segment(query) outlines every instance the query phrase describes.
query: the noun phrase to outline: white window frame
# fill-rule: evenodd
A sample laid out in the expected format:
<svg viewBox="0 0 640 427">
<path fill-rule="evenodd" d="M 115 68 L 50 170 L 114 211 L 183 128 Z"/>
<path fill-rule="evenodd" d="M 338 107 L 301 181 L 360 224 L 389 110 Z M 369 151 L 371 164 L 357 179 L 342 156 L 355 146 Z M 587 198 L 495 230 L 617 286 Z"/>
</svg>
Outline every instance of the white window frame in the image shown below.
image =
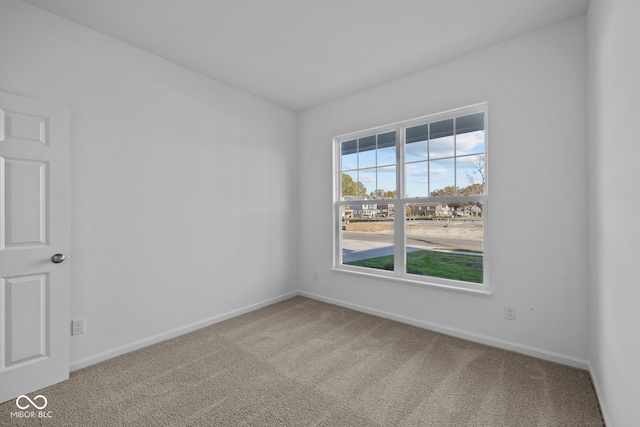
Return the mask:
<svg viewBox="0 0 640 427">
<path fill-rule="evenodd" d="M 489 262 L 490 252 L 488 247 L 489 189 L 489 168 L 488 143 L 489 138 L 488 121 L 488 103 L 485 102 L 417 118 L 341 135 L 333 138 L 334 171 L 333 175 L 334 197 L 334 216 L 333 220 L 334 230 L 334 271 L 386 279 L 412 285 L 425 286 L 486 296 L 491 295 L 489 284 Z M 396 199 L 379 199 L 378 203 L 383 203 L 393 207 L 394 212 L 405 212 L 405 205 L 416 203 L 452 203 L 464 201 L 482 201 L 483 242 L 483 284 L 406 273 L 405 243 L 406 223 L 403 216 L 394 216 L 394 271 L 347 265 L 342 263 L 342 222 L 340 207 L 346 205 L 355 211 L 365 205 L 371 204 L 371 200 L 342 200 L 341 175 L 341 143 L 346 141 L 396 130 Z M 404 169 L 405 155 L 405 128 L 463 116 L 480 112 L 484 112 L 485 147 L 484 194 L 469 196 L 447 196 L 407 198 L 398 195 L 405 195 Z"/>
</svg>

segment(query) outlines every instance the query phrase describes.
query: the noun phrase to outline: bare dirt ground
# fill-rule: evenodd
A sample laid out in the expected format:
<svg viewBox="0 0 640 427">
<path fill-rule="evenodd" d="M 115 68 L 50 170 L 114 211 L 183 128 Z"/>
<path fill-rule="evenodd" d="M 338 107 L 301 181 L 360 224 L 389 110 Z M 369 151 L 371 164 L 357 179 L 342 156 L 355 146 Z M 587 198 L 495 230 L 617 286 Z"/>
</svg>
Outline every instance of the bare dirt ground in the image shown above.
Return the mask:
<svg viewBox="0 0 640 427">
<path fill-rule="evenodd" d="M 407 235 L 416 236 L 426 236 L 457 239 L 474 240 L 482 240 L 483 236 L 483 229 L 481 221 L 475 221 L 471 222 L 463 221 L 407 221 Z M 347 231 L 353 231 L 389 234 L 393 232 L 393 222 L 389 221 L 383 222 L 355 222 L 347 224 Z"/>
</svg>

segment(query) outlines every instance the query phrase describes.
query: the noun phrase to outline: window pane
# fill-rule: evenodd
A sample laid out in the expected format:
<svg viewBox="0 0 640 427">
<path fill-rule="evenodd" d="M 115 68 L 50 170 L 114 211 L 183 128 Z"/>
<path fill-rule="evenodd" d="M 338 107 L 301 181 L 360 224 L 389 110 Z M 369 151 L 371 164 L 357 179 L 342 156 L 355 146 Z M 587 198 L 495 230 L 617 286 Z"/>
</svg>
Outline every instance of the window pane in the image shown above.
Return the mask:
<svg viewBox="0 0 640 427">
<path fill-rule="evenodd" d="M 358 167 L 361 168 L 376 167 L 376 136 L 372 135 L 358 140 Z"/>
<path fill-rule="evenodd" d="M 364 205 L 341 207 L 342 261 L 344 265 L 356 266 L 382 270 L 394 271 L 394 235 L 393 206 L 386 204 Z"/>
<path fill-rule="evenodd" d="M 405 207 L 409 215 L 406 222 L 405 250 L 406 256 L 406 271 L 410 274 L 479 283 L 483 283 L 483 236 L 482 205 L 478 202 L 471 203 L 423 203 L 409 204 Z"/>
<path fill-rule="evenodd" d="M 372 193 L 375 194 L 377 182 L 377 172 L 376 168 L 370 168 L 366 169 L 359 170 L 359 178 L 361 184 L 357 185 L 358 191 L 358 196 L 364 198 L 368 198 Z"/>
<path fill-rule="evenodd" d="M 432 196 L 438 196 L 455 195 L 455 184 L 454 180 L 455 176 L 455 164 L 454 159 L 446 159 L 429 162 L 430 194 Z"/>
<path fill-rule="evenodd" d="M 341 197 L 349 196 L 354 200 L 357 194 L 358 171 L 349 171 L 347 172 L 342 172 L 341 177 Z"/>
<path fill-rule="evenodd" d="M 454 154 L 454 146 L 453 127 L 454 123 L 453 119 L 449 119 L 443 121 L 431 123 L 430 126 L 429 155 L 429 159 L 448 157 L 452 157 Z"/>
<path fill-rule="evenodd" d="M 349 141 L 342 142 L 341 147 L 341 171 L 349 170 L 353 170 L 357 169 L 357 140 L 351 140 Z"/>
<path fill-rule="evenodd" d="M 484 130 L 484 112 L 482 112 L 456 118 L 456 134 L 460 135 L 461 134 L 483 130 Z"/>
<path fill-rule="evenodd" d="M 485 156 L 484 154 L 461 157 L 457 157 L 456 167 L 458 192 L 462 195 L 469 195 L 484 194 L 485 190 L 485 180 L 484 176 L 485 172 Z"/>
<path fill-rule="evenodd" d="M 407 163 L 417 161 L 423 161 L 428 159 L 428 126 L 426 124 L 405 129 L 405 138 L 406 139 L 405 146 L 405 162 Z"/>
<path fill-rule="evenodd" d="M 484 113 L 477 113 L 471 115 L 460 117 L 456 119 L 456 155 L 460 156 L 462 155 L 483 153 L 485 149 Z"/>
<path fill-rule="evenodd" d="M 387 133 L 378 135 L 378 141 L 377 164 L 378 166 L 395 165 L 396 163 L 396 132 L 392 131 Z"/>
<path fill-rule="evenodd" d="M 405 164 L 405 189 L 406 193 L 405 197 L 409 198 L 412 197 L 425 197 L 429 196 L 429 181 L 428 162 L 420 162 L 416 163 Z"/>
<path fill-rule="evenodd" d="M 379 199 L 388 199 L 396 197 L 396 166 L 390 166 L 388 167 L 384 167 L 378 168 L 377 175 L 377 192 L 376 197 Z"/>
<path fill-rule="evenodd" d="M 481 153 L 485 151 L 484 131 L 477 131 L 456 136 L 456 153 L 458 156 L 463 155 Z"/>
</svg>

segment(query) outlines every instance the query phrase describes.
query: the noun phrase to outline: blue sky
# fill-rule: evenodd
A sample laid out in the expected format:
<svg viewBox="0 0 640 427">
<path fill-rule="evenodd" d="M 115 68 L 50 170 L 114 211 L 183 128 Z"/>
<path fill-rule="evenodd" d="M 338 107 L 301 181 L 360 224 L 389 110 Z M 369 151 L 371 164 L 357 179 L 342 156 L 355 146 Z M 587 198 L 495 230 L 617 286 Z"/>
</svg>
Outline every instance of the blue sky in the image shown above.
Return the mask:
<svg viewBox="0 0 640 427">
<path fill-rule="evenodd" d="M 475 183 L 481 183 L 482 179 L 479 175 L 475 166 L 480 162 L 479 154 L 483 154 L 485 150 L 485 130 L 481 130 L 455 135 L 455 145 L 453 135 L 434 139 L 417 141 L 407 144 L 405 156 L 406 197 L 421 197 L 428 196 L 430 192 L 448 186 L 453 186 L 455 182 L 460 189 L 472 184 L 467 177 L 467 173 L 475 179 Z M 369 193 L 379 189 L 386 191 L 395 190 L 396 184 L 395 178 L 396 172 L 395 160 L 396 156 L 396 146 L 342 155 L 342 171 L 350 175 L 354 181 L 362 182 Z"/>
</svg>

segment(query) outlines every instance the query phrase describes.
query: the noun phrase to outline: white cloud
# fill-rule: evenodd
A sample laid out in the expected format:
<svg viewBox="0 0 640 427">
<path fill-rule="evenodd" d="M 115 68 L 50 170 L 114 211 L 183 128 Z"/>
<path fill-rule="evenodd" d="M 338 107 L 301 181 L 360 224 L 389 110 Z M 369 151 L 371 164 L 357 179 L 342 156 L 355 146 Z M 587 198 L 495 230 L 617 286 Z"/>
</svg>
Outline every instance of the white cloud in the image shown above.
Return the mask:
<svg viewBox="0 0 640 427">
<path fill-rule="evenodd" d="M 484 144 L 485 140 L 484 135 L 484 131 L 477 131 L 456 135 L 456 146 L 458 154 L 465 153 L 475 153 L 484 151 Z"/>
<path fill-rule="evenodd" d="M 443 175 L 448 173 L 448 170 L 444 168 L 432 168 L 430 172 L 431 172 L 431 175 Z"/>
<path fill-rule="evenodd" d="M 361 182 L 366 185 L 375 185 L 376 181 L 376 177 L 375 173 L 371 172 L 360 172 L 359 177 L 360 182 Z"/>
<path fill-rule="evenodd" d="M 425 163 L 412 163 L 406 165 L 405 174 L 405 175 L 410 176 L 426 176 L 428 175 L 428 171 L 427 164 Z"/>
</svg>

